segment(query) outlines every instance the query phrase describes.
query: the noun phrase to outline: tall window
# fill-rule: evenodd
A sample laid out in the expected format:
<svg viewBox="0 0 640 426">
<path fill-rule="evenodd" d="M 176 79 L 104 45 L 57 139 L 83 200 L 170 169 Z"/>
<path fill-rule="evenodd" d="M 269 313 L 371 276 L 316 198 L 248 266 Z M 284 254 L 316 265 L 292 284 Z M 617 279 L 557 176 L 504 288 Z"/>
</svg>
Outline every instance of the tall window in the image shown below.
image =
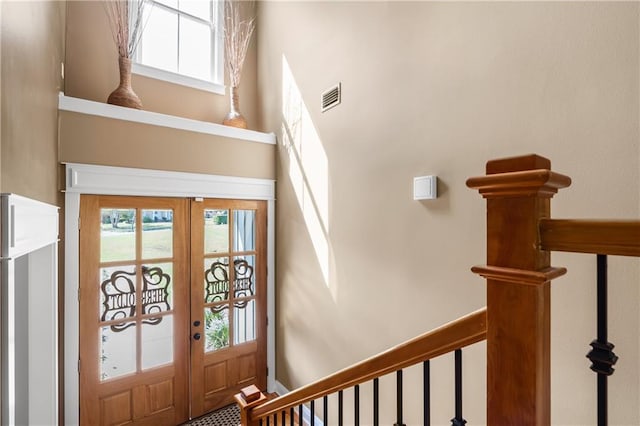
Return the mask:
<svg viewBox="0 0 640 426">
<path fill-rule="evenodd" d="M 218 0 L 148 0 L 143 21 L 145 26 L 135 56 L 134 72 L 140 74 L 218 93 L 224 93 L 223 70 L 222 1 Z"/>
</svg>

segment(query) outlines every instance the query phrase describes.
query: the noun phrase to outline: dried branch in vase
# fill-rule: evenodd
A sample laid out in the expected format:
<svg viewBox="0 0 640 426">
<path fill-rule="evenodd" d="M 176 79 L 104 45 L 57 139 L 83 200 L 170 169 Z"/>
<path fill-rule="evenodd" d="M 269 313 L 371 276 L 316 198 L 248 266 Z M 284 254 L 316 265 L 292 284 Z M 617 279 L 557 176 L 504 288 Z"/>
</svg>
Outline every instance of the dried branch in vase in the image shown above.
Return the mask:
<svg viewBox="0 0 640 426">
<path fill-rule="evenodd" d="M 238 89 L 247 52 L 255 26 L 254 9 L 254 1 L 225 0 L 224 7 L 224 31 L 225 53 L 225 66 L 229 77 L 230 85 L 230 111 L 224 119 L 222 124 L 247 129 L 247 124 L 246 120 L 239 110 L 239 94 Z"/>
<path fill-rule="evenodd" d="M 109 96 L 107 102 L 111 104 L 138 109 L 142 109 L 142 103 L 131 87 L 131 58 L 141 37 L 143 29 L 143 19 L 146 0 L 131 1 L 127 0 L 107 0 L 103 3 L 119 58 L 120 85 Z"/>
<path fill-rule="evenodd" d="M 146 0 L 133 1 L 125 0 L 107 0 L 103 2 L 108 19 L 113 38 L 117 48 L 119 56 L 125 58 L 131 58 L 141 37 L 143 28 L 143 17 L 146 4 Z"/>
<path fill-rule="evenodd" d="M 255 19 L 253 15 L 254 2 L 234 0 L 226 0 L 224 7 L 224 17 L 225 63 L 229 77 L 231 86 L 239 86 L 243 66 L 248 48 L 250 43 L 252 34 L 255 28 Z"/>
</svg>

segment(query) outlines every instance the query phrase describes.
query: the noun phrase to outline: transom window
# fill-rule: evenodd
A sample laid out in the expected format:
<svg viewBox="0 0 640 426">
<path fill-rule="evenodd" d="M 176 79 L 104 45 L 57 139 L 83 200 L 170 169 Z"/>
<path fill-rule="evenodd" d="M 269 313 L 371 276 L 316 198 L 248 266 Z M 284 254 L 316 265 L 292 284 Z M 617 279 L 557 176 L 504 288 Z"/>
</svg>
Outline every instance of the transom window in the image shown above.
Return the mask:
<svg viewBox="0 0 640 426">
<path fill-rule="evenodd" d="M 223 71 L 222 0 L 146 0 L 147 4 L 144 10 L 144 29 L 135 54 L 134 72 L 143 75 L 218 93 L 224 93 Z"/>
</svg>

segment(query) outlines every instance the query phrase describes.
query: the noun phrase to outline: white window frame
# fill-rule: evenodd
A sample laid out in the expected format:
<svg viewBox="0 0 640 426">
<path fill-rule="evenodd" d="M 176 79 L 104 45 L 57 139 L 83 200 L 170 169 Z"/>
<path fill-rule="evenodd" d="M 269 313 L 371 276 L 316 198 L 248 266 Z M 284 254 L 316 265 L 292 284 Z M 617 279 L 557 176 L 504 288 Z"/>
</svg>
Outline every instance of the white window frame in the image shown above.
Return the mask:
<svg viewBox="0 0 640 426">
<path fill-rule="evenodd" d="M 139 63 L 141 52 L 139 44 L 134 55 L 132 63 L 132 73 L 147 77 L 222 95 L 225 95 L 224 74 L 224 39 L 223 35 L 224 15 L 224 1 L 220 0 L 212 0 L 214 13 L 213 22 L 215 28 L 212 35 L 212 80 L 210 81 L 196 78 L 175 72 L 160 69 Z M 160 8 L 202 22 L 206 22 L 201 18 L 197 17 L 169 6 L 159 3 L 154 0 L 147 0 L 149 8 Z M 179 38 L 179 34 L 175 36 Z"/>
</svg>

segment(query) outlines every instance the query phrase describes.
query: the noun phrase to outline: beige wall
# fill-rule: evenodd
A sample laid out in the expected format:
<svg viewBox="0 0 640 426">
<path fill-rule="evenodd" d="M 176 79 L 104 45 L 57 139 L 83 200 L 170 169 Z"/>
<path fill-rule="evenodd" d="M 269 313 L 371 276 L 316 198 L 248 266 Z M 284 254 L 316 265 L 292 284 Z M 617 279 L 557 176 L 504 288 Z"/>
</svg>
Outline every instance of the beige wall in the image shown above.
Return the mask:
<svg viewBox="0 0 640 426">
<path fill-rule="evenodd" d="M 215 174 L 273 179 L 275 175 L 275 150 L 274 146 L 172 129 L 66 112 L 61 112 L 59 161 Z M 104 103 L 109 94 L 118 85 L 117 54 L 102 3 L 95 1 L 72 1 L 67 4 L 65 95 Z M 134 74 L 132 86 L 141 99 L 145 110 L 208 122 L 220 123 L 228 111 L 229 100 L 227 95 L 219 95 L 140 76 Z M 247 56 L 240 91 L 240 107 L 251 129 L 257 129 L 256 90 L 256 45 L 254 41 Z"/>
<path fill-rule="evenodd" d="M 485 305 L 484 282 L 469 272 L 471 265 L 484 263 L 484 200 L 464 185 L 469 176 L 482 174 L 488 159 L 534 152 L 551 158 L 554 169 L 572 177 L 574 183 L 554 198 L 554 217 L 587 217 L 636 218 L 640 217 L 639 5 L 635 3 L 590 3 L 279 2 L 262 2 L 259 9 L 258 48 L 260 122 L 263 129 L 279 129 L 277 228 L 277 379 L 292 389 Z M 553 254 L 553 265 L 568 267 L 570 273 L 553 284 L 552 321 L 553 425 L 595 425 L 595 378 L 585 357 L 595 333 L 595 259 L 586 255 Z M 640 274 L 638 260 L 611 259 L 610 336 L 621 359 L 610 382 L 610 422 L 617 425 L 639 425 L 638 307 Z M 484 423 L 484 346 L 465 352 L 465 417 L 471 425 Z M 447 424 L 453 415 L 452 360 L 448 358 L 434 361 L 434 424 Z M 428 174 L 439 176 L 439 199 L 421 202 L 412 201 L 412 177 Z M 319 94 L 336 82 L 343 82 L 343 104 L 325 113 L 320 113 Z M 417 410 L 418 381 L 410 376 L 405 384 L 406 406 Z M 392 406 L 387 408 L 384 424 L 392 424 Z M 416 424 L 415 415 L 406 414 L 406 424 Z M 393 383 L 384 391 L 393 401 Z"/>
<path fill-rule="evenodd" d="M 61 87 L 60 65 L 64 56 L 64 42 L 65 2 L 28 2 L 2 1 L 0 5 L 2 10 L 1 29 L 2 56 L 1 103 L 1 146 L 1 191 L 14 193 L 54 204 L 59 204 L 57 153 L 57 111 L 58 93 Z"/>
<path fill-rule="evenodd" d="M 70 1 L 67 7 L 67 24 L 66 69 L 65 95 L 106 103 L 107 96 L 118 86 L 118 77 L 117 54 L 102 3 L 98 1 Z M 220 123 L 228 111 L 229 103 L 228 95 L 219 95 L 137 75 L 132 77 L 132 87 L 142 101 L 144 110 L 157 112 L 204 121 Z M 256 44 L 254 40 L 247 55 L 240 90 L 240 108 L 251 129 L 257 129 L 256 90 Z"/>
<path fill-rule="evenodd" d="M 80 163 L 164 170 L 271 179 L 275 178 L 275 156 L 276 150 L 275 145 L 214 136 L 199 133 L 70 112 L 60 111 L 60 161 Z"/>
</svg>

